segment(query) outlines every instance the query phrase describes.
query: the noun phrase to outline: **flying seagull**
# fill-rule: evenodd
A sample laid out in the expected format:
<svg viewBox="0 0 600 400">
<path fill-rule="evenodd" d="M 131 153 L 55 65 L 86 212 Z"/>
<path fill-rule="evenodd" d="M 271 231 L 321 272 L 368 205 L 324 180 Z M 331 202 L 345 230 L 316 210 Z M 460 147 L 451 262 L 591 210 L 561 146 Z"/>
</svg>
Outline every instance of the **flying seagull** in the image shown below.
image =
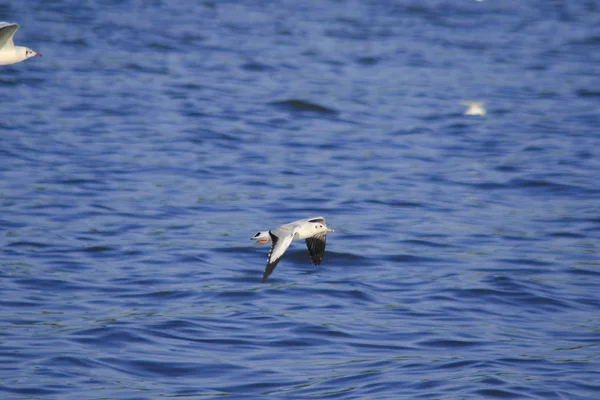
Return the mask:
<svg viewBox="0 0 600 400">
<path fill-rule="evenodd" d="M 259 231 L 250 239 L 256 241 L 257 244 L 264 244 L 272 241 L 271 249 L 269 253 L 266 267 L 261 282 L 265 282 L 277 265 L 282 256 L 293 241 L 304 239 L 308 248 L 311 260 L 314 266 L 318 266 L 321 262 L 324 254 L 326 242 L 326 233 L 335 231 L 327 227 L 324 217 L 316 217 L 312 218 L 298 220 L 278 227 L 269 231 Z"/>
<path fill-rule="evenodd" d="M 0 65 L 5 65 L 18 63 L 35 56 L 40 56 L 42 55 L 26 47 L 14 45 L 13 38 L 16 32 L 19 28 L 19 25 L 15 23 L 0 22 Z"/>
</svg>

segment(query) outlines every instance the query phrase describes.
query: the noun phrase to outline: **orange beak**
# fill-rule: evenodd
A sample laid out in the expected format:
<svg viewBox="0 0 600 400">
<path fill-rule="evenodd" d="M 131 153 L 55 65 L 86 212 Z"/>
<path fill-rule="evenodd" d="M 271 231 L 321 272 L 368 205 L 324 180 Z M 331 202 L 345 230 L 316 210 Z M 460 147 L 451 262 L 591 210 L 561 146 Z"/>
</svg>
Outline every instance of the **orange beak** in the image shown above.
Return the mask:
<svg viewBox="0 0 600 400">
<path fill-rule="evenodd" d="M 35 56 L 39 57 L 42 56 L 40 53 L 36 53 Z"/>
</svg>

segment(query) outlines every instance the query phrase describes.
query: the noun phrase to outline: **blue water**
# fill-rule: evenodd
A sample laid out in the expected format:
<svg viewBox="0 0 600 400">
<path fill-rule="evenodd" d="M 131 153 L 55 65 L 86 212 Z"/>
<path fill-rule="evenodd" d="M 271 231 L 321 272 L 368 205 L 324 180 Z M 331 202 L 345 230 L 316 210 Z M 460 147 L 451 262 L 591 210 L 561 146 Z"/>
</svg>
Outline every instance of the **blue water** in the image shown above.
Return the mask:
<svg viewBox="0 0 600 400">
<path fill-rule="evenodd" d="M 0 19 L 22 24 L 14 40 L 44 55 L 0 69 L 0 399 L 276 398 L 281 399 L 600 399 L 600 3 L 596 1 L 310 1 L 80 1 L 10 0 L 0 5 Z M 300 218 L 320 215 L 333 227 L 322 264 L 313 268 L 303 242 L 294 242 L 266 284 L 260 282 L 269 248 L 248 240 L 254 233 Z M 464 116 L 463 100 L 484 100 L 487 116 Z"/>
</svg>

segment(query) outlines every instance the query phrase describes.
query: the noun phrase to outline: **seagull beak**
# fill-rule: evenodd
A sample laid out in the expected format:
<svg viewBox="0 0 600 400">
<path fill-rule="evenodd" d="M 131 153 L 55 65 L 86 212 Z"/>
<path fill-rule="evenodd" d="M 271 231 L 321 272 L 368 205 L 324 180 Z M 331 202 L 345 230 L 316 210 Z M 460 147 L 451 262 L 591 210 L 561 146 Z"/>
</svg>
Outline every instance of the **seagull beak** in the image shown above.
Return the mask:
<svg viewBox="0 0 600 400">
<path fill-rule="evenodd" d="M 36 53 L 35 55 L 36 57 L 40 57 L 43 56 L 39 53 Z"/>
<path fill-rule="evenodd" d="M 334 232 L 334 229 L 330 228 L 327 228 L 327 232 Z"/>
</svg>

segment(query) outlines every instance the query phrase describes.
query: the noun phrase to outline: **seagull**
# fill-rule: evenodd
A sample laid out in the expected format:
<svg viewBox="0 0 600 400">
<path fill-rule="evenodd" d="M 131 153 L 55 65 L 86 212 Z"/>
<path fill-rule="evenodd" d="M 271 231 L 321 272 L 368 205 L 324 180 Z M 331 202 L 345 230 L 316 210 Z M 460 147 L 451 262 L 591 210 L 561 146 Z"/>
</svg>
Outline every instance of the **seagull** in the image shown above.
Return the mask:
<svg viewBox="0 0 600 400">
<path fill-rule="evenodd" d="M 35 56 L 40 56 L 42 55 L 26 47 L 14 45 L 13 38 L 17 30 L 19 29 L 19 25 L 15 23 L 0 22 L 0 65 L 5 65 L 18 63 Z"/>
<path fill-rule="evenodd" d="M 280 226 L 269 231 L 259 231 L 250 239 L 256 241 L 256 244 L 265 244 L 272 241 L 271 249 L 268 256 L 268 261 L 261 282 L 264 283 L 277 265 L 280 259 L 290 245 L 292 241 L 305 239 L 313 266 L 318 266 L 321 262 L 324 254 L 326 242 L 326 233 L 335 231 L 327 226 L 324 217 L 316 217 L 312 218 L 298 220 Z"/>
<path fill-rule="evenodd" d="M 484 116 L 486 115 L 486 111 L 484 107 L 483 108 L 484 103 L 483 102 L 473 101 L 461 101 L 460 104 L 467 106 L 469 108 L 465 111 L 464 115 L 475 115 Z"/>
</svg>

